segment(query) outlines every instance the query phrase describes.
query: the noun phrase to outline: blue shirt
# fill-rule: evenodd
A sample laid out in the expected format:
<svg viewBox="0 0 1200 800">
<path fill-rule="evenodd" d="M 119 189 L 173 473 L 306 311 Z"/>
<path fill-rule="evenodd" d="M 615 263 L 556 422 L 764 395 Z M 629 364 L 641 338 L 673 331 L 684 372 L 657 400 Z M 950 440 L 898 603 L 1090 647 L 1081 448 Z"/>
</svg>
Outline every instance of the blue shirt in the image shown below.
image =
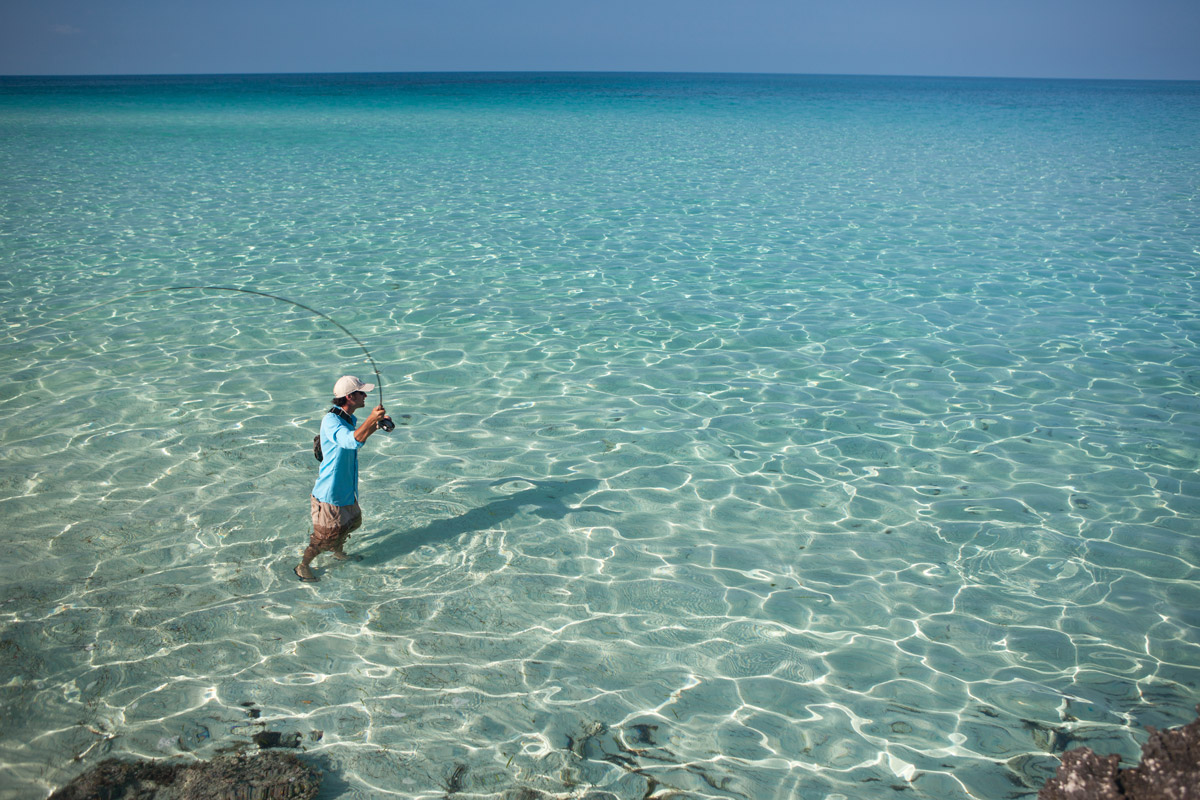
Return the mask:
<svg viewBox="0 0 1200 800">
<path fill-rule="evenodd" d="M 321 424 L 320 439 L 323 456 L 312 495 L 319 501 L 338 506 L 348 506 L 357 503 L 358 462 L 358 449 L 364 445 L 354 438 L 353 434 L 358 424 L 354 415 L 349 416 L 352 424 L 348 425 L 336 414 L 327 412 Z"/>
</svg>

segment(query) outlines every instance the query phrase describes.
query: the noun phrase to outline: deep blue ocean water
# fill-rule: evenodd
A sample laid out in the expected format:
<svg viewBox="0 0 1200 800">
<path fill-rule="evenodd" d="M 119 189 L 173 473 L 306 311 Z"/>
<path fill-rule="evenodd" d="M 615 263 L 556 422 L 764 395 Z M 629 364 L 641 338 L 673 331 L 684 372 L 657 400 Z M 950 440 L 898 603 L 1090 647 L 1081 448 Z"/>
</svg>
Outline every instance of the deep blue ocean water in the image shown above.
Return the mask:
<svg viewBox="0 0 1200 800">
<path fill-rule="evenodd" d="M 1200 697 L 1200 230 L 1200 84 L 781 76 L 429 74 L 0 79 L 0 542 L 0 798 L 40 797 L 106 756 L 210 757 L 265 730 L 301 736 L 306 755 L 329 772 L 322 798 L 512 797 L 525 788 L 559 798 L 1032 798 L 1065 749 L 1084 745 L 1135 761 L 1146 731 L 1190 721 Z M 381 370 L 384 403 L 401 424 L 362 451 L 363 529 L 349 542 L 360 563 L 317 562 L 321 583 L 302 586 L 291 572 L 307 539 L 312 439 L 339 374 L 377 380 L 361 348 L 329 321 L 266 297 L 218 291 L 133 292 L 174 285 L 220 285 L 276 294 L 327 313 L 363 341 Z"/>
</svg>

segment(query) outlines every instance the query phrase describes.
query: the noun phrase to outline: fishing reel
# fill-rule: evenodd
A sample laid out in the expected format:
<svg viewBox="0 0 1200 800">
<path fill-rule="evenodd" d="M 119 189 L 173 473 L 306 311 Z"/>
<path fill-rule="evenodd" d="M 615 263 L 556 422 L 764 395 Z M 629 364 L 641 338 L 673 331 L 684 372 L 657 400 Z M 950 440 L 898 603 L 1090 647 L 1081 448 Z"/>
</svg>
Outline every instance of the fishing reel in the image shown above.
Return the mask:
<svg viewBox="0 0 1200 800">
<path fill-rule="evenodd" d="M 395 428 L 395 424 L 391 418 L 385 416 L 378 424 L 379 428 L 385 432 L 391 433 Z"/>
</svg>

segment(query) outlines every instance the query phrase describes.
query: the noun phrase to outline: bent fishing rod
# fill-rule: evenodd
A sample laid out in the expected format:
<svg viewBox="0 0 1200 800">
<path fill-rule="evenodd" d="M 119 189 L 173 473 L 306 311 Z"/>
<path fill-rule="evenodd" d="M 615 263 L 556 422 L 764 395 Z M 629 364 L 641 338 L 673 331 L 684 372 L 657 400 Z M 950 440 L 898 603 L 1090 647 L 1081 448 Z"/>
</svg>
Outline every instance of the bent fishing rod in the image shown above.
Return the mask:
<svg viewBox="0 0 1200 800">
<path fill-rule="evenodd" d="M 294 300 L 262 291 L 238 287 L 206 285 L 181 285 L 146 288 L 127 293 L 76 311 L 53 320 L 25 329 L 24 333 L 44 327 L 133 296 L 163 291 L 224 291 L 259 296 L 286 303 L 302 309 L 322 318 L 331 323 L 352 339 L 362 350 L 370 362 L 377 380 L 377 386 L 379 393 L 379 405 L 383 407 L 382 378 L 374 359 L 362 341 L 343 325 L 326 313 Z M 386 418 L 380 426 L 384 431 L 391 431 L 394 427 L 392 420 Z"/>
</svg>

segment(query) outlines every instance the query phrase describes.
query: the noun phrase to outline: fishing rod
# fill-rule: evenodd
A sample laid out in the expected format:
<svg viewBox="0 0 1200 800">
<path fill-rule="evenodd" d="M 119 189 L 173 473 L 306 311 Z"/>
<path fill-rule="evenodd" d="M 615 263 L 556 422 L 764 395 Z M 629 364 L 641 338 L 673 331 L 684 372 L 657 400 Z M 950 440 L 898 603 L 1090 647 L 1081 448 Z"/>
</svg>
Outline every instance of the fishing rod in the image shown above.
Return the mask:
<svg viewBox="0 0 1200 800">
<path fill-rule="evenodd" d="M 239 287 L 204 285 L 180 285 L 148 288 L 127 293 L 79 310 L 53 320 L 29 328 L 21 333 L 27 333 L 38 328 L 44 327 L 133 296 L 162 291 L 188 291 L 207 290 L 240 293 L 264 297 L 289 304 L 305 310 L 330 322 L 352 339 L 362 350 L 370 362 L 377 380 L 377 386 L 379 393 L 379 405 L 383 406 L 382 378 L 374 359 L 362 341 L 343 325 L 325 313 L 302 303 L 280 296 L 257 290 Z M 386 431 L 390 431 L 395 427 L 391 420 L 385 418 L 380 427 Z"/>
</svg>

